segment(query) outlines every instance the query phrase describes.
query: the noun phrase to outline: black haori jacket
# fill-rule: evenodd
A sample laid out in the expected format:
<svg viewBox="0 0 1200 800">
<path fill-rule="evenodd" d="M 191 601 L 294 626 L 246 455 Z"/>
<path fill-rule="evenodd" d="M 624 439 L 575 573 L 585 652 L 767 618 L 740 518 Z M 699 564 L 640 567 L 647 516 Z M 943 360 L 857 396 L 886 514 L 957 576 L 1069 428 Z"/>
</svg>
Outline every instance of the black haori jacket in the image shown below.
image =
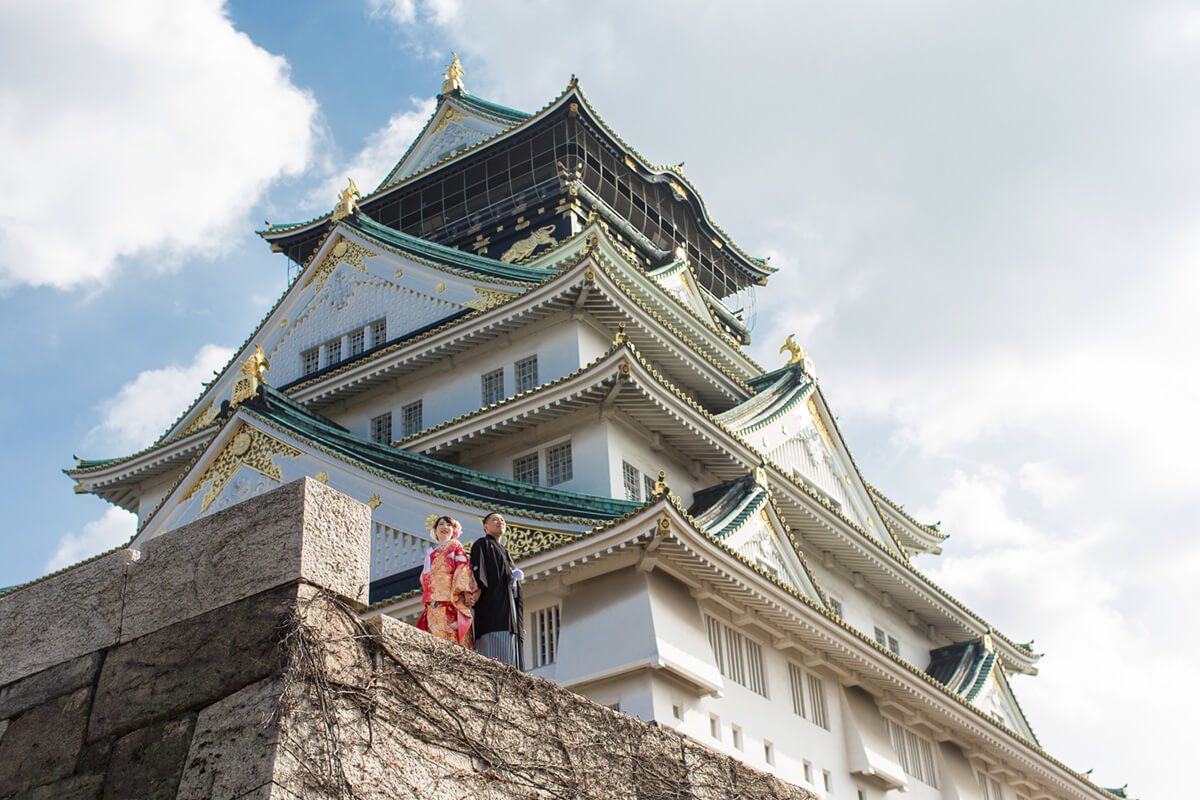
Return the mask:
<svg viewBox="0 0 1200 800">
<path fill-rule="evenodd" d="M 523 614 L 523 597 L 520 584 L 513 585 L 513 560 L 502 544 L 486 534 L 472 544 L 470 556 L 471 567 L 481 593 L 474 609 L 475 618 L 474 627 L 476 637 L 492 632 L 507 631 L 518 634 L 519 638 L 524 639 Z"/>
</svg>

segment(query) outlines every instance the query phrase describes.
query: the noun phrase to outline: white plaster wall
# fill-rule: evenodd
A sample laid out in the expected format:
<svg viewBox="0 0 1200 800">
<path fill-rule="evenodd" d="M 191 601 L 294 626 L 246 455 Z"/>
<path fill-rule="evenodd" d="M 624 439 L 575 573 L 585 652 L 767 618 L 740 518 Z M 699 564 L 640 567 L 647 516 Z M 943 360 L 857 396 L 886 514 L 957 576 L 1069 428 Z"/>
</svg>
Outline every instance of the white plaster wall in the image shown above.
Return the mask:
<svg viewBox="0 0 1200 800">
<path fill-rule="evenodd" d="M 141 492 L 139 497 L 138 518 L 139 527 L 145 522 L 147 518 L 155 509 L 175 483 L 179 476 L 179 472 L 171 472 L 152 481 L 146 481 L 139 487 Z"/>
<path fill-rule="evenodd" d="M 562 613 L 556 681 L 567 685 L 583 680 L 600 680 L 637 664 L 649 662 L 657 655 L 657 645 L 652 617 L 649 585 L 646 575 L 630 567 L 573 585 L 571 591 L 562 601 Z"/>
<path fill-rule="evenodd" d="M 485 455 L 477 457 L 469 456 L 462 461 L 463 466 L 492 475 L 509 478 L 513 477 L 512 463 L 515 458 L 534 452 L 539 453 L 539 476 L 542 486 L 546 485 L 546 448 L 568 440 L 572 443 L 572 479 L 554 485 L 552 488 L 599 496 L 612 496 L 606 466 L 608 462 L 608 444 L 606 426 L 596 418 L 594 413 L 585 411 L 566 419 L 535 427 L 506 438 L 488 448 Z"/>
<path fill-rule="evenodd" d="M 611 496 L 624 499 L 622 462 L 627 461 L 642 473 L 656 480 L 660 469 L 665 470 L 667 482 L 672 493 L 679 496 L 685 508 L 691 505 L 695 490 L 721 482 L 717 478 L 702 470 L 699 481 L 691 475 L 688 463 L 667 450 L 656 451 L 652 449 L 646 436 L 618 413 L 614 413 L 607 422 L 610 454 L 610 459 L 607 465 Z"/>
<path fill-rule="evenodd" d="M 900 657 L 922 670 L 929 664 L 929 651 L 945 643 L 936 643 L 931 640 L 924 628 L 915 628 L 909 625 L 902 610 L 895 606 L 889 609 L 884 608 L 876 598 L 863 589 L 855 588 L 851 579 L 847 579 L 840 571 L 827 569 L 824 565 L 821 552 L 810 550 L 805 551 L 809 566 L 814 576 L 827 595 L 831 595 L 843 604 L 843 620 L 874 641 L 874 628 L 877 624 L 900 641 Z"/>
<path fill-rule="evenodd" d="M 579 326 L 563 313 L 463 354 L 436 363 L 385 386 L 374 388 L 324 410 L 324 414 L 363 438 L 369 438 L 371 419 L 390 410 L 393 414 L 394 439 L 400 436 L 400 408 L 419 399 L 423 401 L 423 425 L 427 428 L 480 408 L 482 404 L 481 379 L 483 374 L 499 368 L 505 369 L 505 396 L 513 396 L 515 387 L 514 363 L 535 353 L 538 358 L 538 384 L 547 383 L 577 370 L 581 365 L 579 358 Z"/>
</svg>

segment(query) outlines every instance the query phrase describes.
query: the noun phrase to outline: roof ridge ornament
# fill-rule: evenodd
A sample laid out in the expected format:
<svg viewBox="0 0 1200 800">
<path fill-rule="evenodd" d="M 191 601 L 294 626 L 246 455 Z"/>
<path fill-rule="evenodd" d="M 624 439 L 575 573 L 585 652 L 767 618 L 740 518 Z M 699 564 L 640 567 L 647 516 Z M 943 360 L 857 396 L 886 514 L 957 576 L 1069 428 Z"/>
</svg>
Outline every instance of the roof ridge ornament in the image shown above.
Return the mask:
<svg viewBox="0 0 1200 800">
<path fill-rule="evenodd" d="M 260 384 L 266 385 L 262 374 L 270 370 L 270 364 L 263 351 L 261 345 L 256 343 L 255 350 L 248 359 L 242 361 L 241 377 L 234 383 L 231 394 L 231 405 L 235 406 L 255 396 L 258 392 Z"/>
<path fill-rule="evenodd" d="M 666 480 L 665 471 L 660 469 L 654 487 L 653 492 L 655 496 L 665 496 L 669 494 L 669 487 Z"/>
<path fill-rule="evenodd" d="M 339 192 L 337 202 L 332 213 L 332 220 L 336 222 L 358 212 L 359 208 L 358 203 L 363 197 L 357 188 L 353 179 L 348 177 L 348 186 Z"/>
<path fill-rule="evenodd" d="M 779 354 L 789 353 L 789 358 L 785 366 L 791 366 L 797 364 L 801 364 L 804 372 L 811 376 L 814 374 L 813 364 L 806 351 L 798 344 L 794 340 L 794 334 L 789 334 L 786 340 L 779 350 Z"/>
<path fill-rule="evenodd" d="M 452 62 L 447 66 L 443 77 L 445 78 L 441 90 L 441 95 L 447 95 L 455 91 L 466 92 L 465 87 L 462 81 L 465 71 L 456 53 L 452 51 Z"/>
</svg>

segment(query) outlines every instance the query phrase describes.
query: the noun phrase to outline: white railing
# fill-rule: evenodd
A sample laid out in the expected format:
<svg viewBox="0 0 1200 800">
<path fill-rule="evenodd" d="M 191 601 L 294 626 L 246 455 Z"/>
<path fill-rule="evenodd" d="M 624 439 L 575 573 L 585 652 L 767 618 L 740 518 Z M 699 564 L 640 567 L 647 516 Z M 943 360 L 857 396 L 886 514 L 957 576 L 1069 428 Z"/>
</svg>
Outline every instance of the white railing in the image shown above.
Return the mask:
<svg viewBox="0 0 1200 800">
<path fill-rule="evenodd" d="M 372 580 L 376 580 L 422 564 L 431 542 L 423 537 L 416 536 L 374 521 L 372 541 Z"/>
</svg>

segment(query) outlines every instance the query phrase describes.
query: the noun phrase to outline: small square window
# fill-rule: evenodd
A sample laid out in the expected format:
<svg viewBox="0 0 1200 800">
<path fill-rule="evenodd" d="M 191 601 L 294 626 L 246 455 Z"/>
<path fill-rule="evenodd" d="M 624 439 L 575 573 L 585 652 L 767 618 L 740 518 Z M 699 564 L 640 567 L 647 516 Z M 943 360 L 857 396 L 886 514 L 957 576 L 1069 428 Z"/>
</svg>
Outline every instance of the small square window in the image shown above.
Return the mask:
<svg viewBox="0 0 1200 800">
<path fill-rule="evenodd" d="M 674 718 L 681 721 L 683 720 L 683 709 L 682 705 L 677 703 L 672 705 L 672 710 Z"/>
<path fill-rule="evenodd" d="M 764 750 L 764 759 L 767 764 L 773 766 L 775 763 L 774 756 L 773 743 L 769 741 L 764 740 L 763 744 Z"/>
<path fill-rule="evenodd" d="M 804 778 L 807 783 L 811 785 L 812 783 L 812 766 L 809 761 L 805 760 L 803 763 L 803 770 Z"/>
<path fill-rule="evenodd" d="M 710 714 L 710 734 L 713 739 L 720 741 L 721 739 L 720 718 L 716 715 Z"/>
<path fill-rule="evenodd" d="M 513 460 L 513 479 L 517 481 L 533 485 L 539 485 L 538 455 L 536 452 L 523 456 L 519 457 Z"/>
<path fill-rule="evenodd" d="M 515 392 L 520 393 L 533 389 L 538 384 L 538 369 L 537 356 L 535 355 L 514 362 L 514 370 Z"/>
<path fill-rule="evenodd" d="M 828 770 L 823 770 L 823 782 L 825 791 L 828 793 L 833 791 L 832 773 Z"/>
<path fill-rule="evenodd" d="M 418 400 L 402 407 L 401 412 L 401 436 L 405 437 L 416 434 L 423 429 L 423 400 Z"/>
<path fill-rule="evenodd" d="M 482 404 L 486 406 L 496 403 L 504 399 L 504 375 L 502 368 L 483 374 L 481 378 L 481 384 Z"/>
<path fill-rule="evenodd" d="M 573 473 L 571 443 L 569 441 L 548 448 L 546 452 L 546 463 L 547 485 L 552 486 L 566 482 L 573 478 Z"/>
<path fill-rule="evenodd" d="M 743 740 L 742 731 L 740 727 L 734 724 L 731 728 L 731 737 L 733 746 L 739 750 L 743 750 Z"/>
<path fill-rule="evenodd" d="M 392 440 L 392 412 L 387 413 L 371 418 L 371 440 L 378 443 L 385 444 L 390 444 Z"/>
</svg>

